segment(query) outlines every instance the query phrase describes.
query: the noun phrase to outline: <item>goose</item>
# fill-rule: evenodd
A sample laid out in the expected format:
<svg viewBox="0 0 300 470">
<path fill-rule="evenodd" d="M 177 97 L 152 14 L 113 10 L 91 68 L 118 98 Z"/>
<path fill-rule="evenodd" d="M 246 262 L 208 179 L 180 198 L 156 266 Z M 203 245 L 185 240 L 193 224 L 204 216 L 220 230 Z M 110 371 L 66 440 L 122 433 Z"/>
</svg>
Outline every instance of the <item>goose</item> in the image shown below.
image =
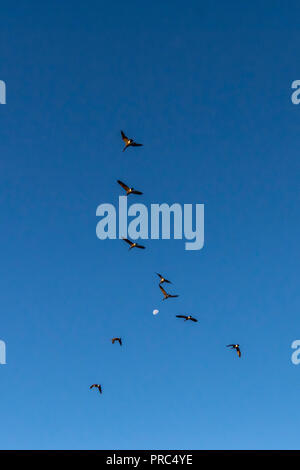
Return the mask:
<svg viewBox="0 0 300 470">
<path fill-rule="evenodd" d="M 164 282 L 166 283 L 170 283 L 171 285 L 171 281 L 168 280 L 161 275 L 162 274 L 156 273 L 158 277 L 159 276 L 160 277 L 160 281 L 159 284 L 163 284 Z"/>
<path fill-rule="evenodd" d="M 130 146 L 136 147 L 143 146 L 143 144 L 136 143 L 134 140 L 135 139 L 128 138 L 122 130 L 121 131 L 122 140 L 125 142 L 125 147 L 123 148 L 123 152 Z"/>
<path fill-rule="evenodd" d="M 126 184 L 119 180 L 117 180 L 117 182 L 126 192 L 127 197 L 130 194 L 142 195 L 143 193 L 139 191 L 135 190 L 132 186 L 131 188 L 126 185 Z"/>
<path fill-rule="evenodd" d="M 122 341 L 120 337 L 116 337 L 112 338 L 112 344 L 114 344 L 117 340 L 119 343 L 121 347 L 122 345 Z"/>
<path fill-rule="evenodd" d="M 164 299 L 161 300 L 165 300 L 169 298 L 175 298 L 179 296 L 180 295 L 174 295 L 168 294 L 160 284 L 159 283 L 159 287 L 162 292 L 164 296 Z"/>
<path fill-rule="evenodd" d="M 102 388 L 100 384 L 94 384 L 90 386 L 90 389 L 95 388 L 93 387 L 97 388 L 98 388 L 98 389 L 101 395 L 102 393 Z"/>
<path fill-rule="evenodd" d="M 190 315 L 186 316 L 187 315 L 176 315 L 177 318 L 182 318 L 186 319 L 184 321 L 190 320 L 194 322 L 198 322 L 198 320 Z"/>
<path fill-rule="evenodd" d="M 145 249 L 145 246 L 141 245 L 138 244 L 138 243 L 130 241 L 129 239 L 125 238 L 123 238 L 123 242 L 124 241 L 130 245 L 129 250 L 135 247 L 137 248 L 144 249 Z"/>
<path fill-rule="evenodd" d="M 236 350 L 239 357 L 241 357 L 241 353 L 240 349 L 239 344 L 230 344 L 226 346 L 232 348 L 230 349 L 234 349 Z"/>
</svg>

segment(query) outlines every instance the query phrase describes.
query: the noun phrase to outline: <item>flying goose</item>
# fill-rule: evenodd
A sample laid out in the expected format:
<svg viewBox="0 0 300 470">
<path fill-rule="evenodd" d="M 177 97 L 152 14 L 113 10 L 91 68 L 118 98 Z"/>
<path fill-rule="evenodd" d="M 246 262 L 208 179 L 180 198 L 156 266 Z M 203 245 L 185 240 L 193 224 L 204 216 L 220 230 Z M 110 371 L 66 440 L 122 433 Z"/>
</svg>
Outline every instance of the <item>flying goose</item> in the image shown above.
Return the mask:
<svg viewBox="0 0 300 470">
<path fill-rule="evenodd" d="M 116 337 L 112 338 L 112 344 L 114 344 L 117 340 L 119 343 L 121 347 L 122 345 L 122 341 L 120 337 Z"/>
<path fill-rule="evenodd" d="M 143 193 L 134 189 L 133 187 L 131 188 L 126 185 L 126 184 L 119 180 L 117 180 L 118 183 L 126 192 L 127 197 L 130 194 L 142 195 Z"/>
<path fill-rule="evenodd" d="M 162 292 L 164 296 L 165 297 L 161 300 L 165 300 L 169 298 L 175 298 L 179 296 L 180 295 L 174 295 L 168 294 L 160 284 L 159 283 L 159 287 Z"/>
<path fill-rule="evenodd" d="M 135 147 L 144 145 L 142 144 L 137 143 L 132 139 L 127 137 L 121 129 L 121 133 L 122 139 L 125 143 L 125 147 L 123 149 L 123 153 L 129 146 L 133 146 Z"/>
<path fill-rule="evenodd" d="M 232 348 L 230 349 L 234 349 L 236 350 L 239 357 L 241 357 L 241 353 L 240 349 L 239 344 L 230 344 L 226 346 Z"/>
<path fill-rule="evenodd" d="M 160 280 L 159 284 L 163 284 L 164 282 L 166 283 L 170 283 L 172 282 L 168 280 L 161 275 L 162 274 L 156 273 L 160 278 Z"/>
<path fill-rule="evenodd" d="M 130 245 L 129 250 L 135 247 L 137 248 L 144 249 L 145 249 L 145 246 L 141 245 L 138 244 L 138 243 L 130 241 L 130 240 L 126 238 L 122 238 L 123 240 L 124 241 Z"/>
<path fill-rule="evenodd" d="M 97 388 L 98 388 L 98 389 L 101 395 L 102 393 L 102 388 L 100 384 L 94 384 L 90 386 L 90 389 L 95 388 L 93 387 Z"/>
<path fill-rule="evenodd" d="M 198 320 L 190 315 L 186 316 L 187 315 L 176 315 L 177 318 L 182 318 L 186 319 L 184 321 L 190 320 L 194 322 L 198 322 Z"/>
</svg>

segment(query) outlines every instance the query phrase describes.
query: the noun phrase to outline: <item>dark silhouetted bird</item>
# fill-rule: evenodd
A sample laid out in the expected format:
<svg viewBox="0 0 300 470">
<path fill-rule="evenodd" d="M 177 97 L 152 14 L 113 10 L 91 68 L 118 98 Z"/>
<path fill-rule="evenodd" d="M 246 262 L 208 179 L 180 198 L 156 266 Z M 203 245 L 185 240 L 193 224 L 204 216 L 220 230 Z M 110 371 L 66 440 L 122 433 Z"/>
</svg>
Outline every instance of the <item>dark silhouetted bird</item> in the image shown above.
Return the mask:
<svg viewBox="0 0 300 470">
<path fill-rule="evenodd" d="M 142 144 L 137 143 L 132 139 L 127 137 L 121 129 L 121 134 L 122 138 L 125 143 L 125 147 L 123 148 L 123 152 L 130 146 L 138 147 L 144 145 Z"/>
<path fill-rule="evenodd" d="M 162 292 L 164 296 L 164 299 L 161 300 L 165 300 L 169 298 L 175 298 L 179 296 L 180 295 L 174 295 L 168 294 L 160 284 L 159 283 L 159 287 Z"/>
<path fill-rule="evenodd" d="M 137 248 L 144 249 L 145 249 L 145 246 L 141 245 L 138 244 L 138 243 L 130 241 L 129 239 L 123 238 L 123 242 L 124 241 L 130 245 L 130 246 L 129 250 L 135 247 Z"/>
<path fill-rule="evenodd" d="M 131 194 L 142 195 L 143 193 L 127 186 L 126 184 L 119 180 L 117 180 L 118 183 L 126 192 L 127 197 L 130 193 Z"/>
<path fill-rule="evenodd" d="M 198 320 L 190 315 L 187 316 L 183 315 L 176 315 L 177 318 L 183 318 L 186 320 L 184 321 L 190 320 L 194 322 L 198 322 Z"/>
<path fill-rule="evenodd" d="M 240 349 L 239 344 L 230 344 L 226 346 L 232 348 L 230 349 L 234 349 L 236 350 L 239 357 L 241 357 L 241 353 Z"/>
<path fill-rule="evenodd" d="M 121 347 L 122 345 L 122 341 L 120 337 L 114 337 L 116 338 L 112 338 L 112 344 L 114 344 L 117 340 L 119 343 Z"/>
<path fill-rule="evenodd" d="M 101 395 L 102 393 L 102 388 L 100 384 L 94 384 L 90 386 L 90 389 L 95 388 L 93 387 L 97 388 L 98 388 L 98 389 Z"/>
<path fill-rule="evenodd" d="M 172 282 L 168 280 L 161 275 L 162 274 L 156 273 L 160 278 L 160 280 L 159 284 L 161 284 L 165 282 L 166 283 L 170 283 Z"/>
</svg>

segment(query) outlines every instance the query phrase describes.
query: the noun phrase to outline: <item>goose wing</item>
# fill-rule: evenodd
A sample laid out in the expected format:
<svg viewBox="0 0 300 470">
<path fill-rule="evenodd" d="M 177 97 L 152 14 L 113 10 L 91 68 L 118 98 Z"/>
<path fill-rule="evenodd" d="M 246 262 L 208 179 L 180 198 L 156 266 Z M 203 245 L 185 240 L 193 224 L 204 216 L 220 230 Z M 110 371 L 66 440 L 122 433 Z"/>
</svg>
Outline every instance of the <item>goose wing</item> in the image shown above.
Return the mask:
<svg viewBox="0 0 300 470">
<path fill-rule="evenodd" d="M 137 244 L 136 247 L 136 248 L 145 249 L 145 246 Z"/>
<path fill-rule="evenodd" d="M 133 189 L 132 194 L 140 195 L 144 194 L 142 192 L 135 190 L 134 191 Z"/>
<path fill-rule="evenodd" d="M 128 191 L 130 188 L 123 182 L 119 180 L 117 180 L 118 184 L 126 191 Z"/>
<path fill-rule="evenodd" d="M 159 285 L 159 287 L 163 294 L 166 296 L 169 295 L 167 293 L 161 285 Z"/>
<path fill-rule="evenodd" d="M 127 144 L 128 144 L 129 140 L 128 138 L 122 130 L 121 131 L 122 140 Z"/>
</svg>

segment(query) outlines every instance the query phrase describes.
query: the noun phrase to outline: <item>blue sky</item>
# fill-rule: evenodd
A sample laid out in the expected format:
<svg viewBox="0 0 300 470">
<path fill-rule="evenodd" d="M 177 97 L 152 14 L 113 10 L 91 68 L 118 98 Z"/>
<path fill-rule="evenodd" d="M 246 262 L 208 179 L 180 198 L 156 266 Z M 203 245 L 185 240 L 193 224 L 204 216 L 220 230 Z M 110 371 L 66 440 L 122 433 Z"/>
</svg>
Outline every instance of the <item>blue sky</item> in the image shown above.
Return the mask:
<svg viewBox="0 0 300 470">
<path fill-rule="evenodd" d="M 10 2 L 1 6 L 1 55 L 0 78 L 7 84 L 7 105 L 0 105 L 1 301 L 0 339 L 7 344 L 7 365 L 0 365 L 0 447 L 4 449 L 298 449 L 300 367 L 291 364 L 291 342 L 300 337 L 299 302 L 299 179 L 300 107 L 291 104 L 291 82 L 299 78 L 299 2 L 267 1 L 173 1 L 86 2 L 53 0 L 45 1 Z M 120 191 L 115 181 L 119 178 L 144 191 L 142 203 L 205 203 L 205 247 L 199 251 L 185 251 L 183 241 L 149 240 L 145 252 L 129 252 L 121 241 L 100 241 L 96 236 L 96 207 L 103 202 L 117 204 Z M 181 297 L 162 302 L 154 271 L 165 273 Z M 144 144 L 144 148 L 121 151 L 120 128 Z M 182 323 L 174 315 L 188 312 L 198 317 L 198 324 Z M 238 341 L 243 353 L 241 360 L 224 345 Z M 94 382 L 103 384 L 103 396 L 88 387 Z M 111 345 L 111 337 L 121 335 L 125 346 Z M 151 315 L 154 308 L 161 309 L 157 316 Z"/>
</svg>

